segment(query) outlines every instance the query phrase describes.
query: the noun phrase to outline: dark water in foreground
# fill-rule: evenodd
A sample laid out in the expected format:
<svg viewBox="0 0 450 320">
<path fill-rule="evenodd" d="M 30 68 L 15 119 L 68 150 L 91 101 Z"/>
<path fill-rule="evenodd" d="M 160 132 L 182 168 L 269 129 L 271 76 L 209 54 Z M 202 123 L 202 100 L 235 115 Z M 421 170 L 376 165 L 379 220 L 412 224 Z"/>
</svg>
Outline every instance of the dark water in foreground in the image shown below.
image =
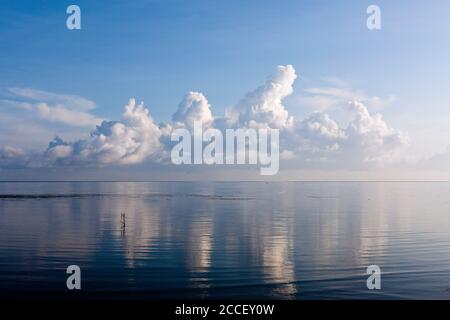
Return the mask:
<svg viewBox="0 0 450 320">
<path fill-rule="evenodd" d="M 450 298 L 450 183 L 267 183 L 257 182 L 235 183 L 177 183 L 173 182 L 121 183 L 0 183 L 0 295 L 17 295 L 28 294 L 45 297 L 68 292 L 66 288 L 66 266 L 76 264 L 82 268 L 82 296 L 129 298 L 268 298 L 286 299 L 357 298 Z M 382 289 L 375 292 L 366 288 L 366 267 L 374 264 L 380 266 L 382 273 Z M 121 227 L 120 212 L 126 212 L 126 227 Z"/>
</svg>

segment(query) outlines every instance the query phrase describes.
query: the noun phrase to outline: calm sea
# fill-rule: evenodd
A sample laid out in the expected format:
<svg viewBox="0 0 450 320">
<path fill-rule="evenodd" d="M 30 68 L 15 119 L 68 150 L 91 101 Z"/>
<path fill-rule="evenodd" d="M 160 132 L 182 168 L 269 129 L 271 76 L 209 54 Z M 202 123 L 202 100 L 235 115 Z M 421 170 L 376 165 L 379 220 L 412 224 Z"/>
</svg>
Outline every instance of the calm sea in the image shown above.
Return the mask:
<svg viewBox="0 0 450 320">
<path fill-rule="evenodd" d="M 0 295 L 24 297 L 69 297 L 74 294 L 85 298 L 152 299 L 175 298 L 184 299 L 213 298 L 350 299 L 450 298 L 450 183 L 371 183 L 345 182 L 341 183 L 299 182 L 272 183 L 256 182 L 191 182 L 108 182 L 10 183 L 0 183 Z M 82 290 L 77 293 L 66 289 L 66 267 L 77 264 L 81 269 Z M 381 270 L 381 290 L 368 290 L 366 268 L 370 265 L 378 265 Z M 121 213 L 125 213 L 125 224 L 121 220 Z"/>
</svg>

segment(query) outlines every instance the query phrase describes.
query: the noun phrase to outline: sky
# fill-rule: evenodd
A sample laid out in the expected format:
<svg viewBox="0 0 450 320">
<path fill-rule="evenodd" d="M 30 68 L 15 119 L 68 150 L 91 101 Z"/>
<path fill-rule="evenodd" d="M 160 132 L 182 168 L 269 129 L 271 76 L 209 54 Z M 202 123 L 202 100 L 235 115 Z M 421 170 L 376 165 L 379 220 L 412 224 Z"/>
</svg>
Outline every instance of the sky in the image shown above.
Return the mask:
<svg viewBox="0 0 450 320">
<path fill-rule="evenodd" d="M 443 0 L 429 1 L 233 1 L 83 1 L 3 0 L 0 5 L 0 180 L 71 179 L 213 179 L 245 177 L 246 168 L 199 167 L 174 167 L 163 163 L 167 154 L 166 137 L 175 126 L 186 126 L 193 116 L 214 128 L 251 126 L 255 123 L 280 130 L 282 157 L 278 179 L 339 180 L 353 179 L 433 180 L 450 178 L 448 146 L 450 142 L 450 3 Z M 381 8 L 381 30 L 368 30 L 366 8 L 373 3 Z M 81 30 L 67 30 L 67 6 L 77 4 L 81 10 Z M 239 115 L 237 120 L 225 126 L 221 118 L 231 113 Z M 114 136 L 110 132 L 121 129 L 121 134 Z M 253 171 L 247 179 L 257 179 Z"/>
</svg>

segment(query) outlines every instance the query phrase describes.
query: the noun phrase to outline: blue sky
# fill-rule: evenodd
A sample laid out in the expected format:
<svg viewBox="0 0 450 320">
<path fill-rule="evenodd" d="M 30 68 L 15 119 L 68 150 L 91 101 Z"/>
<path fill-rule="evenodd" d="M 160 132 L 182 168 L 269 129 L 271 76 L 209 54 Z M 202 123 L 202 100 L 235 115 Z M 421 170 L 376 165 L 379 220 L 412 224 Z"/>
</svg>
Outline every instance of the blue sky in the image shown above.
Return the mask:
<svg viewBox="0 0 450 320">
<path fill-rule="evenodd" d="M 380 109 L 389 125 L 407 132 L 413 139 L 412 152 L 419 156 L 441 151 L 450 143 L 450 89 L 450 2 L 434 1 L 431 7 L 427 1 L 205 1 L 43 1 L 5 1 L 1 2 L 0 27 L 0 99 L 16 99 L 7 88 L 29 88 L 54 93 L 80 96 L 93 101 L 97 107 L 90 111 L 93 116 L 104 119 L 119 119 L 124 106 L 130 97 L 145 101 L 155 121 L 168 122 L 186 92 L 191 90 L 202 92 L 211 104 L 214 113 L 221 114 L 250 91 L 262 84 L 278 65 L 293 65 L 299 77 L 294 84 L 294 93 L 285 99 L 284 104 L 291 115 L 304 118 L 311 110 L 302 100 L 304 89 L 329 86 L 338 82 L 353 90 L 362 90 L 366 95 L 384 98 L 396 97 Z M 366 7 L 373 3 L 380 6 L 382 15 L 382 31 L 369 31 L 366 27 Z M 80 5 L 82 17 L 82 30 L 66 30 L 66 7 L 71 4 Z M 56 126 L 52 133 L 64 136 L 64 129 Z"/>
<path fill-rule="evenodd" d="M 267 1 L 263 3 L 259 1 L 132 1 L 76 1 L 82 10 L 82 31 L 68 31 L 65 27 L 65 8 L 74 1 L 34 1 L 2 1 L 2 13 L 0 19 L 1 87 L 31 87 L 54 92 L 64 92 L 86 96 L 98 103 L 100 112 L 117 116 L 130 96 L 144 99 L 152 107 L 154 116 L 166 121 L 184 93 L 189 90 L 201 90 L 219 108 L 232 104 L 250 88 L 254 87 L 278 64 L 293 64 L 305 80 L 316 81 L 319 77 L 331 76 L 358 81 L 367 90 L 379 95 L 388 94 L 394 91 L 398 94 L 411 94 L 410 88 L 420 86 L 424 90 L 439 94 L 440 84 L 448 84 L 450 33 L 450 3 L 438 0 L 431 8 L 426 1 L 377 1 L 382 9 L 382 31 L 369 33 L 365 25 L 365 10 L 370 1 Z M 418 75 L 423 78 L 434 77 L 433 81 L 419 81 Z"/>
</svg>

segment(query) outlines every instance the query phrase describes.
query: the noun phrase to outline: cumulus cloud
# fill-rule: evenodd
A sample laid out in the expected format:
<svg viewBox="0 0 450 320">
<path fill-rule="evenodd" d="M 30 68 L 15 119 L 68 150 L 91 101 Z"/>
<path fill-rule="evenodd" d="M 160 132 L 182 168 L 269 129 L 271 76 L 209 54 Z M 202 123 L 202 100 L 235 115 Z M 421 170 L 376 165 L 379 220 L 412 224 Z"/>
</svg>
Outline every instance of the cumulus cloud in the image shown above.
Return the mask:
<svg viewBox="0 0 450 320">
<path fill-rule="evenodd" d="M 315 112 L 295 124 L 295 129 L 290 133 L 286 135 L 285 146 L 290 150 L 294 151 L 296 158 L 311 161 L 316 160 L 322 162 L 326 161 L 327 165 L 333 168 L 332 163 L 339 167 L 346 166 L 352 166 L 357 167 L 361 165 L 366 166 L 372 164 L 381 165 L 399 160 L 402 153 L 410 143 L 410 139 L 407 134 L 388 125 L 379 113 L 371 114 L 365 105 L 357 101 L 349 101 L 348 108 L 351 118 L 347 124 L 341 125 L 324 112 Z"/>
<path fill-rule="evenodd" d="M 292 94 L 294 81 L 297 77 L 294 67 L 290 64 L 285 66 L 278 66 L 275 73 L 267 79 L 266 83 L 255 90 L 247 94 L 230 112 L 231 117 L 236 119 L 237 125 L 249 127 L 259 127 L 263 126 L 280 129 L 291 126 L 293 122 L 293 118 L 289 116 L 288 112 L 282 103 L 283 99 Z"/>
<path fill-rule="evenodd" d="M 161 132 L 158 126 L 154 122 L 150 115 L 148 110 L 142 103 L 138 104 L 131 98 L 129 102 L 126 106 L 121 121 L 105 121 L 92 132 L 90 139 L 85 140 L 81 140 L 71 143 L 66 142 L 59 138 L 55 138 L 50 144 L 46 152 L 47 157 L 61 162 L 79 164 L 79 163 L 110 164 L 133 164 L 142 162 L 145 159 L 153 155 L 160 150 L 160 140 Z"/>
<path fill-rule="evenodd" d="M 346 133 L 349 136 L 348 143 L 349 148 L 357 148 L 362 151 L 362 156 L 364 161 L 371 161 L 380 162 L 378 161 L 389 162 L 395 160 L 399 150 L 410 144 L 410 139 L 408 135 L 399 130 L 389 127 L 383 118 L 381 114 L 377 113 L 373 115 L 370 114 L 366 106 L 356 100 L 349 102 L 350 111 L 354 115 L 352 120 L 347 128 Z"/>
<path fill-rule="evenodd" d="M 206 98 L 202 93 L 196 92 L 188 92 L 183 99 L 179 105 L 177 111 L 173 115 L 172 120 L 178 125 L 186 126 L 188 129 L 192 130 L 194 126 L 194 122 L 199 122 L 205 127 L 210 127 L 214 120 L 211 109 L 211 106 Z"/>
<path fill-rule="evenodd" d="M 337 122 L 330 118 L 328 114 L 318 112 L 314 112 L 301 121 L 296 121 L 293 130 L 286 131 L 282 135 L 282 147 L 284 152 L 289 155 L 289 159 L 300 158 L 306 159 L 304 158 L 312 159 L 325 156 L 322 153 L 326 154 L 339 149 L 341 143 L 346 139 L 345 130 L 340 127 Z"/>
<path fill-rule="evenodd" d="M 340 122 L 324 110 L 314 112 L 301 119 L 293 119 L 284 105 L 284 99 L 293 93 L 293 86 L 297 76 L 293 65 L 277 66 L 275 73 L 269 77 L 263 85 L 250 92 L 235 105 L 228 109 L 223 117 L 215 117 L 212 112 L 212 108 L 206 97 L 201 92 L 188 92 L 183 98 L 172 117 L 172 122 L 156 125 L 144 103 L 137 104 L 134 99 L 130 99 L 120 121 L 104 121 L 92 131 L 89 138 L 70 142 L 58 137 L 54 138 L 42 154 L 40 160 L 33 160 L 49 166 L 56 165 L 90 165 L 135 164 L 150 160 L 167 159 L 171 145 L 170 136 L 173 129 L 181 127 L 193 130 L 194 122 L 201 122 L 204 128 L 211 127 L 220 129 L 254 127 L 280 129 L 280 158 L 295 162 L 300 165 L 318 162 L 326 162 L 329 167 L 338 166 L 353 166 L 389 163 L 399 160 L 404 149 L 410 142 L 407 134 L 388 125 L 380 113 L 371 113 L 363 101 L 371 101 L 362 93 L 363 102 L 354 100 L 341 106 L 341 101 L 354 97 L 356 92 L 337 88 L 308 88 L 307 92 L 312 95 L 337 99 L 339 104 L 350 116 L 346 122 Z M 46 99 L 48 102 L 25 101 L 19 106 L 24 110 L 34 110 L 43 118 L 69 124 L 74 121 L 94 124 L 98 119 L 86 117 L 95 104 L 86 99 L 63 95 L 51 94 L 40 91 L 15 89 L 11 92 L 29 99 Z M 1 164 L 11 163 L 15 159 L 26 159 L 26 153 L 18 149 L 4 149 L 0 152 Z"/>
<path fill-rule="evenodd" d="M 9 146 L 5 146 L 5 147 L 0 148 L 0 155 L 1 159 L 13 159 L 19 157 L 25 156 L 26 153 L 22 149 Z"/>
<path fill-rule="evenodd" d="M 298 128 L 300 135 L 304 136 L 309 137 L 310 140 L 320 142 L 333 142 L 347 138 L 346 137 L 345 132 L 340 128 L 338 124 L 325 113 L 315 112 L 300 122 Z"/>
<path fill-rule="evenodd" d="M 26 152 L 23 150 L 19 148 L 9 146 L 5 146 L 0 148 L 0 168 L 9 168 L 22 167 L 26 165 L 28 161 L 28 157 Z"/>
</svg>

